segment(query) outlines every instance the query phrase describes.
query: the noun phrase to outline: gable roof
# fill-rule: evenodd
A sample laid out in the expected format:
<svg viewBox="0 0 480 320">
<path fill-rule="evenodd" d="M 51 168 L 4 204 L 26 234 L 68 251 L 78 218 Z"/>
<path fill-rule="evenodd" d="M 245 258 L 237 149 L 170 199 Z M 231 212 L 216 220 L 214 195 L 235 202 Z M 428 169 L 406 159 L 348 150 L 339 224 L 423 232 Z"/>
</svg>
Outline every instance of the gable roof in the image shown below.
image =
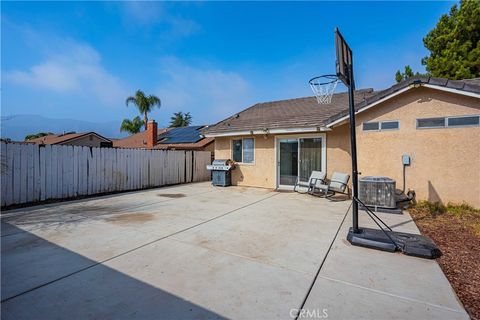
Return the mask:
<svg viewBox="0 0 480 320">
<path fill-rule="evenodd" d="M 348 118 L 348 94 L 344 92 L 334 94 L 330 104 L 318 105 L 316 97 L 309 97 L 277 101 L 261 103 L 256 104 L 204 130 L 203 134 L 208 137 L 250 134 L 273 133 L 303 131 L 320 131 Z M 376 92 L 371 89 L 355 90 L 355 108 L 357 113 L 394 96 L 417 86 L 424 86 L 473 96 L 480 97 L 480 79 L 454 80 L 421 76 L 410 78 L 394 85 L 388 89 Z"/>
<path fill-rule="evenodd" d="M 319 106 L 315 97 L 309 97 L 277 101 L 260 103 L 254 105 L 208 128 L 204 132 L 207 136 L 210 134 L 219 134 L 231 132 L 243 132 L 247 134 L 251 131 L 256 131 L 275 132 L 276 129 L 291 129 L 289 128 L 302 129 L 323 127 L 328 119 L 345 109 L 348 105 L 348 94 L 345 92 L 332 95 L 331 103 Z M 355 102 L 357 103 L 374 94 L 373 89 L 364 89 L 355 91 Z"/>
<path fill-rule="evenodd" d="M 77 133 L 55 134 L 51 134 L 46 136 L 28 140 L 29 143 L 46 144 L 59 144 L 64 143 L 68 141 L 74 140 L 82 137 L 90 135 L 94 135 L 103 140 L 106 142 L 111 142 L 111 140 L 100 135 L 94 132 L 84 132 L 82 133 Z"/>
<path fill-rule="evenodd" d="M 379 91 L 374 95 L 355 105 L 355 110 L 357 114 L 368 109 L 380 103 L 406 91 L 422 86 L 429 88 L 451 92 L 480 98 L 480 78 L 460 80 L 450 80 L 442 78 L 438 78 L 421 76 L 416 76 L 396 84 L 385 90 Z M 347 119 L 349 117 L 348 112 L 348 108 L 328 119 L 327 127 L 331 127 L 336 124 Z"/>
</svg>

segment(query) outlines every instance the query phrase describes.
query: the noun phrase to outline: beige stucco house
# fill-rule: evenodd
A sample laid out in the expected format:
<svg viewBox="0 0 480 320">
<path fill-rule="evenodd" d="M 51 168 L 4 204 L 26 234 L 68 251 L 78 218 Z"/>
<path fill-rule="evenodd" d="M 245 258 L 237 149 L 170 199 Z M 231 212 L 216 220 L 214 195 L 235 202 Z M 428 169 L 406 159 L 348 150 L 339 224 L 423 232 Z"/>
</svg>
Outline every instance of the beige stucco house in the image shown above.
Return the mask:
<svg viewBox="0 0 480 320">
<path fill-rule="evenodd" d="M 396 180 L 398 189 L 403 189 L 403 170 L 402 155 L 409 155 L 411 164 L 405 167 L 405 190 L 414 189 L 418 199 L 445 202 L 466 202 L 480 208 L 480 78 L 458 81 L 426 77 L 414 77 L 382 91 L 357 90 L 355 94 L 357 118 L 356 123 L 359 172 L 363 175 L 387 176 Z M 270 188 L 291 188 L 297 177 L 306 181 L 312 169 L 326 171 L 329 178 L 334 171 L 351 173 L 350 145 L 348 125 L 348 102 L 346 93 L 334 94 L 330 105 L 318 105 L 314 97 L 294 99 L 256 104 L 204 130 L 204 136 L 215 138 L 215 158 L 220 159 L 234 159 L 238 164 L 232 174 L 232 183 L 236 185 Z"/>
</svg>

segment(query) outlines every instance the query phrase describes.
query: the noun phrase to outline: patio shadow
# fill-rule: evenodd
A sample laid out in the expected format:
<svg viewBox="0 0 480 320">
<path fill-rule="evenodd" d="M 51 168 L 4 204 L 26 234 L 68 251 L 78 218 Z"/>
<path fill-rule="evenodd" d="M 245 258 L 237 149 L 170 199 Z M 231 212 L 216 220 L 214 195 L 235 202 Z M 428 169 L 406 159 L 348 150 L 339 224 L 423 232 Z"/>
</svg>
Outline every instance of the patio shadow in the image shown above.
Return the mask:
<svg viewBox="0 0 480 320">
<path fill-rule="evenodd" d="M 226 319 L 220 315 L 175 295 L 99 263 L 11 225 L 4 225 L 17 239 L 2 239 L 1 266 L 1 279 L 2 319 L 161 319 Z"/>
</svg>

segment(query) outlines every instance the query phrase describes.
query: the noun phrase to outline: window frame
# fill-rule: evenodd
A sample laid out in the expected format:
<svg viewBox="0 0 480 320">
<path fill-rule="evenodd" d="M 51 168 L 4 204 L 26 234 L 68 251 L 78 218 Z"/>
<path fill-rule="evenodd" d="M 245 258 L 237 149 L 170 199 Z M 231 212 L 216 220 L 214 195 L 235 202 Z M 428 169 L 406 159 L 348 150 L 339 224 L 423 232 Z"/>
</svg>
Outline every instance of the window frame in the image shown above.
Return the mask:
<svg viewBox="0 0 480 320">
<path fill-rule="evenodd" d="M 446 117 L 446 127 L 449 128 L 454 128 L 471 127 L 476 127 L 480 126 L 480 119 L 480 115 L 465 115 L 463 116 L 456 116 Z M 469 118 L 474 118 L 475 116 L 478 120 L 479 118 L 479 122 L 478 124 L 460 125 L 450 125 L 449 122 L 450 119 Z"/>
<path fill-rule="evenodd" d="M 362 131 L 365 132 L 373 132 L 388 131 L 392 131 L 399 130 L 400 128 L 400 120 L 385 120 L 383 121 L 378 121 L 362 122 Z M 399 125 L 398 126 L 397 128 L 392 128 L 382 129 L 382 124 L 384 123 L 388 123 L 390 122 L 395 122 Z M 366 130 L 364 128 L 364 124 L 368 124 L 371 123 L 378 123 L 378 129 Z"/>
<path fill-rule="evenodd" d="M 255 163 L 256 154 L 255 149 L 256 142 L 254 137 L 246 137 L 244 138 L 232 139 L 231 142 L 231 159 L 236 162 L 235 163 L 243 165 L 254 165 Z M 253 161 L 251 162 L 244 162 L 244 140 L 247 139 L 251 139 L 253 143 Z M 240 162 L 238 162 L 233 159 L 233 155 L 234 149 L 233 147 L 234 141 L 239 141 L 237 140 L 241 140 L 242 142 L 241 152 L 242 156 L 242 161 Z"/>
<path fill-rule="evenodd" d="M 420 130 L 425 129 L 436 129 L 457 128 L 480 127 L 480 115 L 476 114 L 471 115 L 453 116 L 437 117 L 417 118 L 416 121 L 416 129 Z M 449 125 L 449 120 L 452 119 L 465 118 L 469 118 L 471 117 L 475 117 L 479 118 L 479 124 L 463 125 Z M 437 126 L 419 127 L 418 125 L 418 121 L 421 120 L 427 120 L 429 119 L 444 119 L 444 125 L 442 126 Z"/>
<path fill-rule="evenodd" d="M 416 121 L 416 129 L 433 129 L 446 128 L 447 122 L 448 122 L 447 117 L 428 117 L 426 118 L 417 118 Z M 419 124 L 419 120 L 435 120 L 438 119 L 444 119 L 444 125 L 442 126 L 424 126 L 420 127 Z"/>
<path fill-rule="evenodd" d="M 380 129 L 380 122 L 378 121 L 371 121 L 369 122 L 362 122 L 362 131 L 368 132 L 375 131 L 379 131 Z M 377 123 L 378 126 L 377 129 L 367 129 L 366 131 L 365 126 L 365 124 L 374 124 L 372 123 Z"/>
<path fill-rule="evenodd" d="M 380 124 L 379 130 L 382 131 L 390 131 L 399 130 L 400 128 L 400 121 L 398 120 L 388 120 L 384 121 L 381 121 Z M 393 122 L 397 123 L 398 126 L 395 128 L 389 128 L 385 129 L 381 126 L 383 126 L 383 123 L 391 123 Z"/>
</svg>

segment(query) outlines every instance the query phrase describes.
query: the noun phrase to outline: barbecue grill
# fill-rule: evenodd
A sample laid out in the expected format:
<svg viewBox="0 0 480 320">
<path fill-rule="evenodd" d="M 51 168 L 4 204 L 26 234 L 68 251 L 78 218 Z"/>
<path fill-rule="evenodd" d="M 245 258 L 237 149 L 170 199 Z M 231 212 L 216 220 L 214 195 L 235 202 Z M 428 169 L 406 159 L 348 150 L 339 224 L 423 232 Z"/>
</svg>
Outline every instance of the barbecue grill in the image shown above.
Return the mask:
<svg viewBox="0 0 480 320">
<path fill-rule="evenodd" d="M 215 159 L 211 165 L 207 165 L 207 170 L 212 171 L 212 185 L 217 186 L 231 186 L 231 171 L 234 167 L 233 165 L 233 161 L 229 159 Z"/>
</svg>

